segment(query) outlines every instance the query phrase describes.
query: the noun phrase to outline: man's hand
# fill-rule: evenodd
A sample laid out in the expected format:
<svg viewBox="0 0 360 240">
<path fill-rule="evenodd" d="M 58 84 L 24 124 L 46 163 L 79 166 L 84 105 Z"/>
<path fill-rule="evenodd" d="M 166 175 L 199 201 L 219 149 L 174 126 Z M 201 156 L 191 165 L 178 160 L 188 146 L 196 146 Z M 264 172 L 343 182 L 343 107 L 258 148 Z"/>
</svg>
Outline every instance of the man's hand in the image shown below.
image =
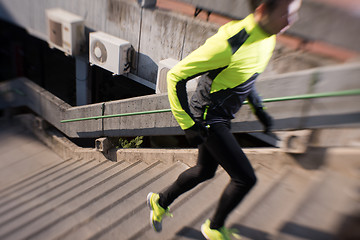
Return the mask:
<svg viewBox="0 0 360 240">
<path fill-rule="evenodd" d="M 259 120 L 263 125 L 264 127 L 264 133 L 271 132 L 273 124 L 273 118 L 262 108 L 257 108 L 255 112 L 255 114 Z"/>
<path fill-rule="evenodd" d="M 258 108 L 257 110 L 256 108 L 255 114 L 261 123 L 263 124 L 264 128 L 264 133 L 276 139 L 277 140 L 281 140 L 272 132 L 273 122 L 273 118 L 262 108 Z"/>
<path fill-rule="evenodd" d="M 188 129 L 184 130 L 185 132 L 185 136 L 187 140 L 191 146 L 196 147 L 201 144 L 205 141 L 208 135 L 208 131 L 207 127 L 203 124 L 198 122 L 194 122 L 196 123 L 191 127 Z"/>
</svg>

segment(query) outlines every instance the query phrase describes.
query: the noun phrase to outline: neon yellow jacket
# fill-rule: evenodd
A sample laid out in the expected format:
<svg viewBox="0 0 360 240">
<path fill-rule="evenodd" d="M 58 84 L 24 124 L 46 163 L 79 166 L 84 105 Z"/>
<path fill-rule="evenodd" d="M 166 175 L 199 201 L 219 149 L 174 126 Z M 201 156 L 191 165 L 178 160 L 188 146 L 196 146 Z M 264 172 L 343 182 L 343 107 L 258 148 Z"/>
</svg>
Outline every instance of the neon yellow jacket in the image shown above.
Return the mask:
<svg viewBox="0 0 360 240">
<path fill-rule="evenodd" d="M 227 121 L 233 118 L 235 113 L 239 110 L 243 102 L 252 92 L 255 80 L 258 75 L 264 71 L 272 55 L 276 41 L 276 35 L 269 35 L 260 28 L 255 21 L 253 14 L 249 14 L 244 20 L 232 21 L 220 27 L 217 33 L 211 37 L 201 46 L 190 54 L 169 71 L 167 75 L 168 94 L 171 108 L 174 116 L 183 130 L 187 129 L 194 125 L 195 121 L 204 121 L 209 124 L 219 121 Z M 191 79 L 200 75 L 202 75 L 196 90 L 189 104 L 186 89 L 186 82 Z"/>
</svg>

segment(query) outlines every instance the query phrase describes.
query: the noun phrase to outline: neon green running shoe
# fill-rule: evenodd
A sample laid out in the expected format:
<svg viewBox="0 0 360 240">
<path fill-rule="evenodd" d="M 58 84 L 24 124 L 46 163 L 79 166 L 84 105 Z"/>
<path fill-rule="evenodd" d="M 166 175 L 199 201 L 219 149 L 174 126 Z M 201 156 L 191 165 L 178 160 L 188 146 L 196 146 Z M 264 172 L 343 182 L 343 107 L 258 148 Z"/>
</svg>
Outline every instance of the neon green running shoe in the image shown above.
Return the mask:
<svg viewBox="0 0 360 240">
<path fill-rule="evenodd" d="M 172 214 L 168 211 L 170 210 L 169 207 L 166 209 L 162 208 L 159 204 L 159 194 L 158 194 L 151 192 L 147 195 L 147 204 L 149 207 L 151 211 L 150 214 L 150 222 L 156 232 L 161 232 L 162 228 L 162 221 L 164 214 L 168 216 L 172 217 Z"/>
<path fill-rule="evenodd" d="M 218 229 L 211 229 L 210 226 L 210 221 L 208 218 L 203 225 L 201 227 L 201 231 L 204 237 L 208 240 L 231 240 L 231 236 L 233 236 L 237 239 L 241 239 L 240 234 L 239 236 L 236 232 L 236 229 L 228 229 L 224 227 L 223 227 L 217 230 Z"/>
</svg>

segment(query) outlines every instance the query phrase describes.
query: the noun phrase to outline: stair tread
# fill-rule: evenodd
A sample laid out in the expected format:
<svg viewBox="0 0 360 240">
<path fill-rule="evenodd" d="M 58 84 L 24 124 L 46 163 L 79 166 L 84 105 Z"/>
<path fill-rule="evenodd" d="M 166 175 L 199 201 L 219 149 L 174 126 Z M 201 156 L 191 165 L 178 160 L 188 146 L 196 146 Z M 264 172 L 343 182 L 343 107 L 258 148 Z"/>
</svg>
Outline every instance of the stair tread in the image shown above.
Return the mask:
<svg viewBox="0 0 360 240">
<path fill-rule="evenodd" d="M 289 171 L 279 183 L 275 185 L 256 207 L 255 206 L 251 212 L 243 218 L 239 220 L 242 225 L 249 226 L 266 231 L 271 233 L 276 230 L 277 226 L 283 222 L 286 217 L 293 212 L 297 205 L 309 188 L 312 182 L 310 175 L 300 171 L 296 171 L 293 169 L 289 169 Z"/>
<path fill-rule="evenodd" d="M 345 221 L 347 217 L 357 214 L 360 208 L 359 199 L 360 196 L 358 190 L 360 186 L 358 179 L 350 178 L 347 176 L 331 171 L 324 171 L 321 178 L 312 188 L 312 190 L 298 206 L 297 210 L 287 220 L 279 231 L 277 238 L 286 240 L 291 239 L 302 239 L 306 238 L 319 239 L 332 239 L 339 229 L 339 226 Z"/>
<path fill-rule="evenodd" d="M 40 141 L 16 119 L 12 119 L 11 121 L 0 121 L 0 136 L 2 140 L 0 147 L 0 190 L 12 185 L 21 180 L 26 178 L 39 171 L 63 160 L 48 148 Z"/>
<path fill-rule="evenodd" d="M 45 217 L 47 213 L 53 211 L 58 207 L 71 203 L 72 199 L 78 198 L 87 194 L 91 191 L 97 186 L 106 183 L 108 177 L 113 176 L 130 165 L 129 163 L 123 162 L 115 164 L 108 162 L 109 168 L 102 171 L 92 177 L 85 179 L 77 185 L 75 187 L 69 188 L 65 191 L 59 192 L 55 195 L 50 198 L 45 198 L 35 199 L 38 201 L 33 206 L 29 206 L 21 211 L 18 211 L 18 215 L 14 214 L 10 221 L 16 221 L 15 225 L 7 226 L 9 227 L 5 229 L 15 229 L 24 227 L 24 225 L 29 224 L 36 220 L 38 218 Z M 0 228 L 0 232 L 5 232 L 3 223 Z M 6 224 L 10 224 L 9 218 L 7 219 Z M 2 217 L 0 222 L 4 222 L 4 217 Z"/>
<path fill-rule="evenodd" d="M 0 191 L 0 204 L 3 199 L 11 197 L 14 194 L 22 194 L 27 191 L 29 191 L 28 189 L 42 184 L 44 183 L 39 181 L 47 181 L 52 178 L 56 177 L 57 175 L 62 173 L 63 170 L 69 167 L 69 165 L 73 164 L 78 160 L 71 159 L 71 158 L 66 160 L 55 163 L 47 167 L 41 169 L 33 173 L 27 177 L 19 180 L 12 184 L 2 188 Z"/>
<path fill-rule="evenodd" d="M 50 230 L 56 229 L 57 223 L 63 223 L 65 218 L 68 222 L 73 214 L 80 212 L 85 212 L 90 211 L 88 207 L 97 205 L 100 206 L 106 202 L 105 194 L 112 194 L 116 186 L 121 186 L 122 182 L 124 184 L 135 175 L 142 170 L 149 166 L 144 163 L 138 162 L 130 166 L 119 171 L 120 174 L 115 177 L 109 178 L 109 181 L 103 182 L 98 186 L 90 191 L 88 191 L 81 195 L 71 198 L 71 201 L 66 201 L 66 204 L 62 204 L 51 211 L 46 215 L 30 223 L 25 226 L 19 231 L 14 232 L 15 236 L 19 236 L 23 234 L 23 238 L 24 237 L 30 234 L 30 236 L 37 232 L 37 231 L 46 232 Z"/>
<path fill-rule="evenodd" d="M 171 211 L 174 215 L 174 218 L 165 217 L 163 228 L 167 230 L 159 234 L 155 233 L 150 225 L 149 220 L 149 214 L 150 212 L 147 206 L 144 205 L 136 214 L 131 216 L 119 226 L 100 238 L 103 239 L 114 239 L 114 237 L 119 236 L 124 239 L 166 239 L 164 235 L 168 236 L 172 236 L 181 228 L 183 224 L 178 224 L 185 221 L 189 214 L 187 214 L 193 210 L 194 214 L 195 215 L 201 211 L 198 209 L 192 209 L 185 206 L 184 209 L 188 210 L 186 213 L 183 211 L 183 204 L 194 204 L 195 199 L 199 197 L 202 198 L 200 194 L 197 193 L 188 200 L 190 201 L 183 201 L 184 198 L 189 198 L 190 195 L 195 194 L 190 192 L 183 195 L 171 206 Z M 197 199 L 197 205 L 201 204 L 204 205 L 203 199 L 199 202 Z M 205 188 L 202 189 L 203 191 L 211 185 L 205 183 Z M 167 181 L 167 185 L 173 182 L 172 181 Z M 221 178 L 226 177 L 223 173 Z M 198 206 L 199 208 L 203 208 L 205 206 Z M 177 178 L 177 175 L 173 176 Z M 136 228 L 132 227 L 136 225 Z M 144 197 L 144 203 L 145 201 L 145 196 Z"/>
<path fill-rule="evenodd" d="M 277 183 L 280 177 L 269 173 L 269 170 L 264 167 L 260 166 L 254 165 L 254 169 L 255 169 L 258 180 L 257 184 L 247 196 L 233 212 L 229 216 L 226 223 L 226 226 L 231 227 L 237 223 L 239 218 L 243 217 L 249 210 L 253 208 L 256 203 L 261 200 L 261 199 L 273 185 Z M 211 209 L 200 218 L 195 219 L 186 225 L 177 235 L 174 239 L 181 240 L 196 238 L 202 234 L 199 231 L 199 230 L 206 219 L 211 217 L 214 213 L 217 202 L 220 196 L 220 192 L 219 195 L 215 199 L 216 201 Z"/>
<path fill-rule="evenodd" d="M 119 228 L 133 216 L 136 220 L 131 223 L 135 230 L 134 226 L 138 227 L 140 222 L 149 223 L 149 215 L 142 219 L 143 216 L 138 214 L 139 211 L 149 208 L 146 205 L 146 197 L 149 192 L 153 191 L 161 186 L 168 184 L 170 181 L 174 181 L 178 174 L 179 174 L 187 168 L 184 164 L 177 163 L 172 166 L 160 174 L 149 178 L 144 176 L 144 180 L 148 181 L 137 189 L 135 189 L 130 193 L 123 196 L 119 196 L 117 201 L 109 208 L 107 208 L 94 216 L 76 229 L 72 233 L 64 235 L 64 239 L 78 239 L 84 237 L 94 239 L 104 238 L 110 232 L 115 232 L 116 239 L 120 236 L 124 237 L 123 232 L 119 232 Z"/>
<path fill-rule="evenodd" d="M 37 202 L 38 199 L 43 199 L 50 198 L 51 196 L 60 192 L 69 185 L 72 186 L 76 186 L 78 179 L 82 177 L 95 168 L 105 164 L 105 162 L 99 164 L 99 163 L 93 160 L 88 161 L 82 160 L 74 163 L 68 171 L 49 180 L 45 182 L 39 181 L 36 186 L 32 186 L 27 189 L 23 191 L 16 192 L 13 196 L 6 200 L 5 204 L 0 204 L 0 212 L 4 215 L 3 209 L 6 208 L 8 212 L 10 209 L 14 209 L 13 214 L 19 211 L 24 208 L 28 208 Z"/>
</svg>

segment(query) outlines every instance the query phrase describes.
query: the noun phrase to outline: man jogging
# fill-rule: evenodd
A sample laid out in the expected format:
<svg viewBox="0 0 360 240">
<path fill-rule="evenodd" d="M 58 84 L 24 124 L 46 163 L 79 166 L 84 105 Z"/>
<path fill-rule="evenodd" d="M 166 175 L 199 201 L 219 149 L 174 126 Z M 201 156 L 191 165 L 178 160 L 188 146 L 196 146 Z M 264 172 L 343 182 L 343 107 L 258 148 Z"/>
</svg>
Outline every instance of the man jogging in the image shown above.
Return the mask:
<svg viewBox="0 0 360 240">
<path fill-rule="evenodd" d="M 180 195 L 193 188 L 200 183 L 213 177 L 219 164 L 228 173 L 231 179 L 221 196 L 216 210 L 212 218 L 205 221 L 201 228 L 203 235 L 208 239 L 230 239 L 230 233 L 224 226 L 227 216 L 241 201 L 256 183 L 256 177 L 253 169 L 249 161 L 234 137 L 230 131 L 230 122 L 241 106 L 244 100 L 248 99 L 257 117 L 264 126 L 266 133 L 270 133 L 272 125 L 272 118 L 265 112 L 261 101 L 254 88 L 255 79 L 264 71 L 272 55 L 276 41 L 276 34 L 285 31 L 297 18 L 297 14 L 301 4 L 301 0 L 249 0 L 254 13 L 242 20 L 230 22 L 220 27 L 217 33 L 211 37 L 201 46 L 181 61 L 169 71 L 167 78 L 169 99 L 172 111 L 181 128 L 185 131 L 185 135 L 190 144 L 199 147 L 197 164 L 179 175 L 178 179 L 165 191 L 161 193 L 149 193 L 147 199 L 151 212 L 151 223 L 155 231 L 160 232 L 162 228 L 162 220 L 165 214 L 169 214 L 169 205 Z M 201 75 L 196 91 L 189 102 L 186 91 L 186 82 L 191 79 Z"/>
</svg>

